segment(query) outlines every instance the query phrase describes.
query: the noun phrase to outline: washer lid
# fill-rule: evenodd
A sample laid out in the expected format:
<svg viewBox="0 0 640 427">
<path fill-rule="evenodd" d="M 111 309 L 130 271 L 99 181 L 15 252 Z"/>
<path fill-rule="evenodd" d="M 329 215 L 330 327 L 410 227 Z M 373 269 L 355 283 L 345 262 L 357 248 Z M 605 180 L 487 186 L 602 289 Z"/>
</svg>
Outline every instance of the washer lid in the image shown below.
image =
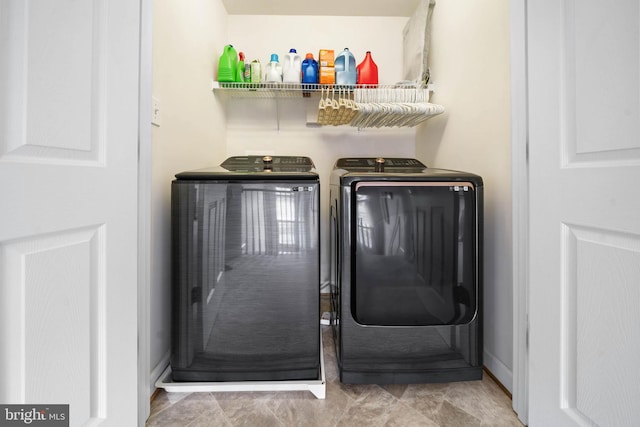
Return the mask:
<svg viewBox="0 0 640 427">
<path fill-rule="evenodd" d="M 177 179 L 199 180 L 216 179 L 257 179 L 262 180 L 285 179 L 318 179 L 318 175 L 315 170 L 315 166 L 310 158 L 301 156 L 266 156 L 236 156 L 228 158 L 218 167 L 182 172 L 175 175 Z"/>
<path fill-rule="evenodd" d="M 230 157 L 221 164 L 222 167 L 230 171 L 246 171 L 261 172 L 267 169 L 275 171 L 294 172 L 306 172 L 310 171 L 315 167 L 312 161 L 309 157 L 295 156 L 272 156 L 267 155 L 263 156 L 240 156 Z"/>
</svg>

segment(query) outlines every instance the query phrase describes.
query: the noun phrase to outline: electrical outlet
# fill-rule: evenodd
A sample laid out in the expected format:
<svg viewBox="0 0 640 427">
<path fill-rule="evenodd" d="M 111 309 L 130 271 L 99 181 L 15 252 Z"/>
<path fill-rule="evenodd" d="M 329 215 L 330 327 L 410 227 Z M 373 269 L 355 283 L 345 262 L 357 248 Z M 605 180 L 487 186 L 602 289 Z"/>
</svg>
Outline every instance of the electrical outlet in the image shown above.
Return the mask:
<svg viewBox="0 0 640 427">
<path fill-rule="evenodd" d="M 160 102 L 157 98 L 153 97 L 152 98 L 152 113 L 151 122 L 153 125 L 160 126 Z"/>
</svg>

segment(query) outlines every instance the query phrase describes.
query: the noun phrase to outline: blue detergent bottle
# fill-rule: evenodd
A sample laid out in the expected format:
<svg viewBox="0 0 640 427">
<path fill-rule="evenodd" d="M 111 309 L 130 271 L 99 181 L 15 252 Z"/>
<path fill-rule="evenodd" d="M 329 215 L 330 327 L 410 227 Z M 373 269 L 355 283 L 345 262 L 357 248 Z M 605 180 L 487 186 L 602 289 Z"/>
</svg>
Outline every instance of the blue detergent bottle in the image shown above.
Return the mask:
<svg viewBox="0 0 640 427">
<path fill-rule="evenodd" d="M 317 84 L 319 80 L 318 63 L 314 58 L 312 53 L 307 53 L 305 58 L 302 62 L 301 70 L 302 74 L 302 83 Z"/>
</svg>

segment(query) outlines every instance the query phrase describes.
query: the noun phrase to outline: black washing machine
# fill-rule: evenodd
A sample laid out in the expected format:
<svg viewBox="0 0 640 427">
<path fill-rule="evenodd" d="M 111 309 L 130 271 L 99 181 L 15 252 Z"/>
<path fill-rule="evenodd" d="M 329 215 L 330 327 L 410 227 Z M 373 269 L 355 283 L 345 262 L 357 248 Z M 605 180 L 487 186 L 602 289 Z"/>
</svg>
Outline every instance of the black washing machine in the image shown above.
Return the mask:
<svg viewBox="0 0 640 427">
<path fill-rule="evenodd" d="M 195 381 L 208 382 L 318 379 L 320 370 L 319 294 L 320 278 L 319 226 L 319 178 L 312 161 L 306 157 L 247 156 L 230 158 L 215 168 L 179 173 L 172 183 L 172 341 L 171 366 L 173 381 Z"/>
<path fill-rule="evenodd" d="M 330 190 L 330 244 L 332 324 L 341 382 L 346 383 L 420 383 L 477 380 L 482 378 L 482 276 L 483 182 L 481 177 L 470 173 L 429 168 L 414 158 L 342 158 L 337 161 L 331 175 Z"/>
</svg>

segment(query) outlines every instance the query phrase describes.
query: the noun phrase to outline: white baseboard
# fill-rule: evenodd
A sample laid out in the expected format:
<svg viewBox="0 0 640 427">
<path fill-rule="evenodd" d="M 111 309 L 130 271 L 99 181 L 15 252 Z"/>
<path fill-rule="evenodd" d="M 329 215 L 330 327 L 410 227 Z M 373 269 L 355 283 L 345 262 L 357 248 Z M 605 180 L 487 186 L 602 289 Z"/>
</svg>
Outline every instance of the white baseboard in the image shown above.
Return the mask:
<svg viewBox="0 0 640 427">
<path fill-rule="evenodd" d="M 483 359 L 485 368 L 490 371 L 503 386 L 512 394 L 513 376 L 512 371 L 503 363 L 499 359 L 489 352 L 485 350 L 483 353 Z"/>
<path fill-rule="evenodd" d="M 152 396 L 156 389 L 155 385 L 158 380 L 169 365 L 170 361 L 170 351 L 166 351 L 168 352 L 162 357 L 160 361 L 152 370 L 149 377 L 150 382 L 149 387 L 149 392 L 150 392 L 149 396 Z"/>
</svg>

